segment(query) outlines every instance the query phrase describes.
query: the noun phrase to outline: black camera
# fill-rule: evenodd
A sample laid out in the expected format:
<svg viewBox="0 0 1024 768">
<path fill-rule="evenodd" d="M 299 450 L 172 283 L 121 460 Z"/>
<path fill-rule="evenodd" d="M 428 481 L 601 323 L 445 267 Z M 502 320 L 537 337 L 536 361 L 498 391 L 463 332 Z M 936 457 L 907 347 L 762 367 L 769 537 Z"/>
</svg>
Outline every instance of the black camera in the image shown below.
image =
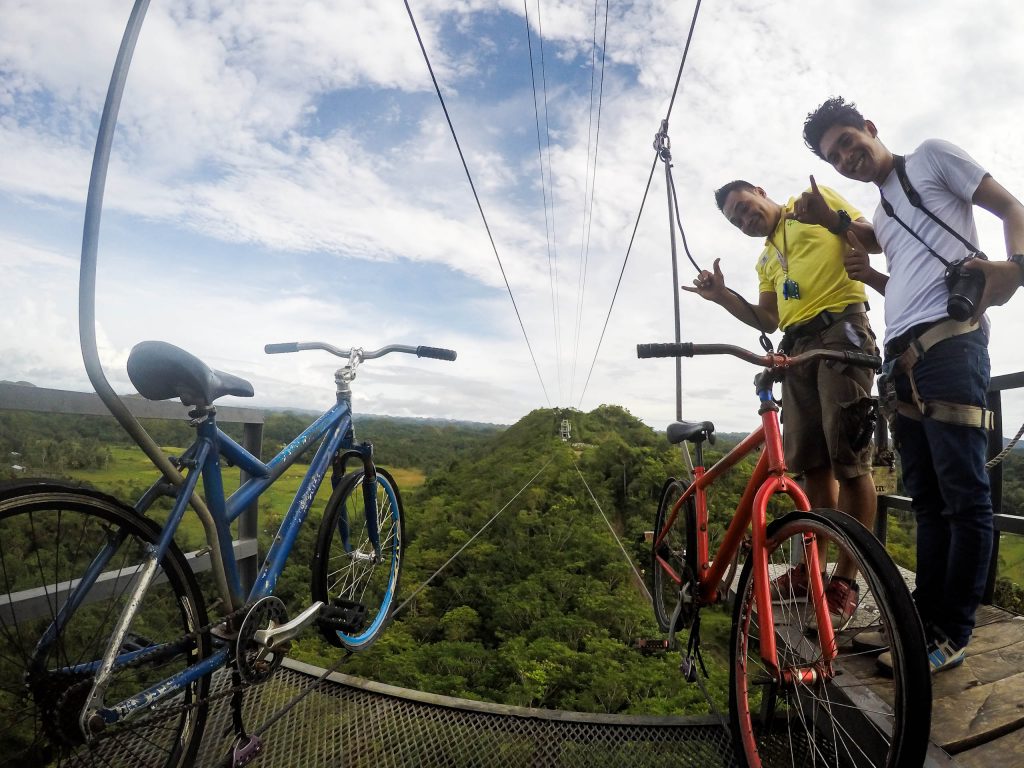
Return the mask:
<svg viewBox="0 0 1024 768">
<path fill-rule="evenodd" d="M 949 292 L 947 311 L 950 317 L 958 321 L 965 321 L 973 315 L 982 294 L 985 283 L 984 273 L 979 270 L 965 269 L 964 264 L 972 258 L 986 259 L 985 254 L 979 253 L 968 258 L 949 264 L 946 270 L 944 279 Z"/>
</svg>

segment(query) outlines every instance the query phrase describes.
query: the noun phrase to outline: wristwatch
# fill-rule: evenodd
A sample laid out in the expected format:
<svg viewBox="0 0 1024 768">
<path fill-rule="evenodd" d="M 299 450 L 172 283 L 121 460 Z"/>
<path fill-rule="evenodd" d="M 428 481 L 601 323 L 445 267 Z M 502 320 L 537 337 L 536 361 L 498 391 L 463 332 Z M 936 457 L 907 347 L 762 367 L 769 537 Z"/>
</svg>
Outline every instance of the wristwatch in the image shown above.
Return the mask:
<svg viewBox="0 0 1024 768">
<path fill-rule="evenodd" d="M 1020 270 L 1021 277 L 1020 284 L 1024 286 L 1024 254 L 1018 253 L 1009 256 L 1008 261 L 1015 263 Z"/>
<path fill-rule="evenodd" d="M 830 227 L 829 230 L 832 234 L 841 235 L 851 226 L 852 220 L 848 212 L 842 209 L 837 210 L 838 218 L 838 224 L 834 227 Z"/>
</svg>

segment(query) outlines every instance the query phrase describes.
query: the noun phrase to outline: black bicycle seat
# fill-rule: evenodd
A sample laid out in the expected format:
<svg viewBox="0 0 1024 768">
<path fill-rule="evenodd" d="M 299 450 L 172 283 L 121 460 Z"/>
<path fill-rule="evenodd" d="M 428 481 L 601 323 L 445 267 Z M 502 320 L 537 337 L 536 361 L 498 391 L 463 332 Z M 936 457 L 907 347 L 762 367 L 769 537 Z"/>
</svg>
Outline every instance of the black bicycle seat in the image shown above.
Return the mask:
<svg viewBox="0 0 1024 768">
<path fill-rule="evenodd" d="M 163 400 L 179 397 L 186 406 L 195 407 L 211 405 L 216 399 L 224 395 L 252 397 L 254 393 L 251 383 L 237 376 L 212 369 L 196 357 L 177 347 L 163 341 L 144 341 L 134 346 L 127 361 L 127 369 L 130 380 L 141 396 L 151 400 Z"/>
<path fill-rule="evenodd" d="M 706 440 L 711 444 L 715 443 L 714 427 L 713 423 L 709 421 L 701 422 L 674 422 L 667 427 L 667 439 L 672 444 L 677 444 L 684 441 L 699 442 Z"/>
</svg>

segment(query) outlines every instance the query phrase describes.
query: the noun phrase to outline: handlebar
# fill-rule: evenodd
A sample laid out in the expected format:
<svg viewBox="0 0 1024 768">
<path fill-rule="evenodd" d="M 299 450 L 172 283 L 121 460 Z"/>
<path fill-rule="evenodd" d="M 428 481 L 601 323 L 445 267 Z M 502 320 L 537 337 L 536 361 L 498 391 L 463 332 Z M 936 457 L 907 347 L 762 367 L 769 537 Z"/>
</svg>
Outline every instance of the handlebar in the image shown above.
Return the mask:
<svg viewBox="0 0 1024 768">
<path fill-rule="evenodd" d="M 691 342 L 682 343 L 654 343 L 637 345 L 637 358 L 674 357 L 691 357 L 703 355 L 716 355 L 727 354 L 757 365 L 761 365 L 771 369 L 784 369 L 814 360 L 825 359 L 871 368 L 876 370 L 881 367 L 882 361 L 879 356 L 852 351 L 817 349 L 791 356 L 780 353 L 758 354 L 737 346 L 726 344 L 695 344 Z"/>
<path fill-rule="evenodd" d="M 325 342 L 288 342 L 282 343 L 267 344 L 264 349 L 266 354 L 275 354 L 288 353 L 315 349 L 327 351 L 334 355 L 347 359 L 351 358 L 354 352 L 362 361 L 381 357 L 392 352 L 414 354 L 418 357 L 424 357 L 452 361 L 457 360 L 457 351 L 427 346 L 389 345 L 376 350 L 366 351 L 357 348 L 351 349 L 341 349 Z"/>
</svg>

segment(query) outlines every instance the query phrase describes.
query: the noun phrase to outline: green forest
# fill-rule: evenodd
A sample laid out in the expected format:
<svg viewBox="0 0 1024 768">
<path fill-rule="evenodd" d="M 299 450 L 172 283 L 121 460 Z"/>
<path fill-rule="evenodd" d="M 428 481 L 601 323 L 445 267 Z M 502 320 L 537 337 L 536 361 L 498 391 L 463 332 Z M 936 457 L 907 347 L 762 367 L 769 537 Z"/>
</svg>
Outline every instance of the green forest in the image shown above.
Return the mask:
<svg viewBox="0 0 1024 768">
<path fill-rule="evenodd" d="M 603 405 L 590 412 L 535 410 L 511 427 L 369 417 L 356 420 L 357 435 L 375 444 L 378 463 L 395 471 L 407 519 L 405 558 L 396 619 L 372 648 L 348 659 L 341 671 L 421 691 L 516 705 L 593 712 L 646 714 L 705 713 L 710 709 L 698 687 L 685 683 L 678 670 L 679 653 L 647 655 L 637 650 L 637 641 L 661 637 L 643 586 L 649 551 L 642 534 L 651 527 L 664 478 L 684 474 L 679 450 L 619 406 Z M 2 470 L 6 476 L 55 475 L 76 478 L 130 500 L 145 490 L 154 473 L 110 418 L 4 413 L 0 415 L 0 450 L 9 458 Z M 717 710 L 726 709 L 728 669 L 725 663 L 731 615 L 722 607 L 702 612 L 705 658 L 711 677 L 708 687 Z M 309 604 L 309 564 L 319 520 L 315 510 L 301 533 L 277 592 L 295 613 Z M 712 536 L 724 529 L 754 460 L 748 458 L 715 487 L 710 501 Z M 1018 611 L 1024 547 L 1021 537 L 1004 536 L 1000 553 L 1001 601 Z M 269 542 L 305 467 L 295 465 L 261 504 L 261 550 Z M 264 428 L 264 457 L 269 456 L 311 421 L 305 414 L 269 413 Z M 330 667 L 341 653 L 310 630 L 293 646 L 292 657 Z M 913 524 L 893 514 L 889 526 L 889 549 L 898 563 L 913 568 Z M 1004 466 L 1003 512 L 1024 511 L 1019 453 L 1014 452 Z M 190 437 L 184 422 L 146 423 L 160 444 L 180 449 Z M 729 448 L 730 436 L 722 436 L 705 457 L 709 465 Z M 182 527 L 183 546 L 198 546 L 197 530 Z M 572 443 L 557 437 L 563 417 L 572 423 Z M 480 534 L 444 571 L 437 571 L 464 543 Z"/>
</svg>

